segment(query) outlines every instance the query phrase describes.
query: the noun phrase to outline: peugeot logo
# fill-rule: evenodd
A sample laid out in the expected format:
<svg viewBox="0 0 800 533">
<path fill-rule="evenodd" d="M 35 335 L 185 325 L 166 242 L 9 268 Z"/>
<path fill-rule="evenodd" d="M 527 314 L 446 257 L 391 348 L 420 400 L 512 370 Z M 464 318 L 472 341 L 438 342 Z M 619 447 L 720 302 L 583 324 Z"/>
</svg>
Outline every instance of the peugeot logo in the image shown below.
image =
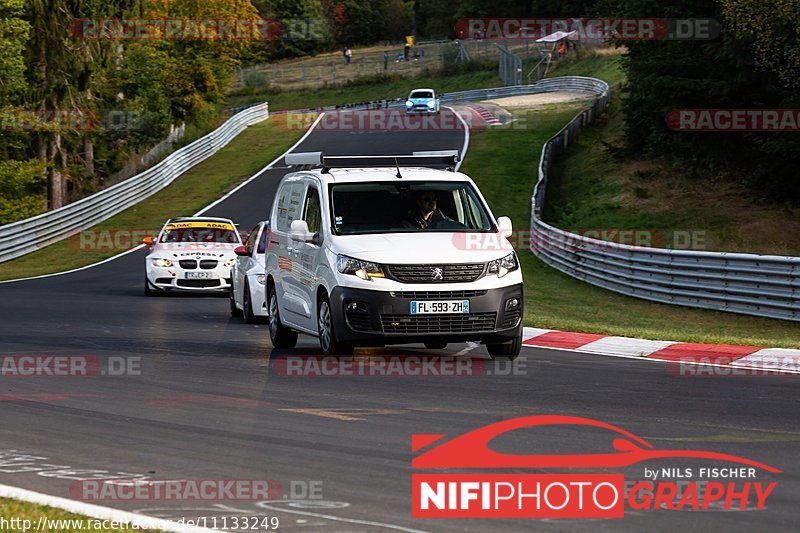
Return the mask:
<svg viewBox="0 0 800 533">
<path fill-rule="evenodd" d="M 437 280 L 443 280 L 443 268 L 435 267 L 436 268 L 431 268 L 432 274 L 432 280 L 436 281 Z"/>
</svg>

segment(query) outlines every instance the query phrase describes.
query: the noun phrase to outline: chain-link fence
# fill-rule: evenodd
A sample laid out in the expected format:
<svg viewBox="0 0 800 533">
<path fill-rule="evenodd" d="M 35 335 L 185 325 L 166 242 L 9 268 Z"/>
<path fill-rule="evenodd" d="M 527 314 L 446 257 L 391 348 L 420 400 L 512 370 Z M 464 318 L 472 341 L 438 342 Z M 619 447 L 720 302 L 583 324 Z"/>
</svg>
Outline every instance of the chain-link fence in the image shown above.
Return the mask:
<svg viewBox="0 0 800 533">
<path fill-rule="evenodd" d="M 357 50 L 353 50 L 353 58 L 348 64 L 342 54 L 329 54 L 286 63 L 263 64 L 240 68 L 232 83 L 232 90 L 244 88 L 271 87 L 288 88 L 311 87 L 342 83 L 359 77 L 386 74 L 396 74 L 411 76 L 420 74 L 425 70 L 436 72 L 448 66 L 469 61 L 497 61 L 499 57 L 499 47 L 518 56 L 524 61 L 541 58 L 540 46 L 531 39 L 495 40 L 437 41 L 421 42 L 406 51 L 403 46 L 396 45 Z"/>
</svg>

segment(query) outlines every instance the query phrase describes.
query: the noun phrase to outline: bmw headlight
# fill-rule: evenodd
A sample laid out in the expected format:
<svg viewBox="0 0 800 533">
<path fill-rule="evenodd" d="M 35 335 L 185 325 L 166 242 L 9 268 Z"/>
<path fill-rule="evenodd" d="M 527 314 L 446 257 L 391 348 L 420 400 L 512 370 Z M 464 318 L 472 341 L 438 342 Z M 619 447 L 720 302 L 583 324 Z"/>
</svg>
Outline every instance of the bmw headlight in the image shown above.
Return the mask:
<svg viewBox="0 0 800 533">
<path fill-rule="evenodd" d="M 157 258 L 153 259 L 153 265 L 157 267 L 161 267 L 168 268 L 172 266 L 173 264 L 172 260 L 164 258 Z"/>
<path fill-rule="evenodd" d="M 235 265 L 236 261 L 236 259 L 234 258 L 232 258 L 227 260 L 222 264 L 226 267 L 232 267 Z"/>
<path fill-rule="evenodd" d="M 518 268 L 518 260 L 513 252 L 500 259 L 489 262 L 488 267 L 488 272 L 491 274 L 495 274 L 499 277 L 502 277 Z"/>
<path fill-rule="evenodd" d="M 381 265 L 377 263 L 364 261 L 339 254 L 337 257 L 337 268 L 340 273 L 354 275 L 364 280 L 370 280 L 374 277 L 385 277 L 383 269 Z"/>
</svg>

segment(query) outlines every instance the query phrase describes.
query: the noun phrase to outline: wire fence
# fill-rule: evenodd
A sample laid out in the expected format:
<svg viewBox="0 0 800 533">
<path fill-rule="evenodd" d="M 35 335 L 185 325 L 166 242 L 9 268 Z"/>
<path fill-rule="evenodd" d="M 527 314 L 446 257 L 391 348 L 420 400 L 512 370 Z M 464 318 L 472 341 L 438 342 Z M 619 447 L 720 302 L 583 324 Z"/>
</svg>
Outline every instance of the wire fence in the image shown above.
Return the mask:
<svg viewBox="0 0 800 533">
<path fill-rule="evenodd" d="M 264 64 L 240 68 L 232 83 L 231 90 L 235 91 L 245 88 L 290 88 L 322 86 L 341 83 L 361 77 L 385 74 L 396 74 L 414 76 L 423 73 L 426 69 L 431 72 L 439 71 L 449 66 L 468 61 L 498 61 L 502 50 L 515 54 L 523 61 L 541 59 L 543 46 L 535 43 L 533 39 L 488 40 L 440 41 L 421 43 L 407 51 L 402 47 L 388 46 L 384 49 L 372 48 L 362 52 L 355 50 L 351 60 L 348 64 L 342 54 L 311 58 L 293 62 Z"/>
</svg>

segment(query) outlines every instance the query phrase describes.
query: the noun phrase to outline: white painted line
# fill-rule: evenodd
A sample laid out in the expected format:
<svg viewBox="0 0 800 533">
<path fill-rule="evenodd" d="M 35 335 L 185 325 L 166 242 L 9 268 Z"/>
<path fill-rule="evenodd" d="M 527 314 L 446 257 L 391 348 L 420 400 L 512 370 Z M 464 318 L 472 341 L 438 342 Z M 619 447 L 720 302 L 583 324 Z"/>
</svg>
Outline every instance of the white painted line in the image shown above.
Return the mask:
<svg viewBox="0 0 800 533">
<path fill-rule="evenodd" d="M 562 348 L 546 346 L 539 346 L 523 343 L 523 347 L 534 349 L 559 351 L 572 354 L 610 357 L 628 359 L 655 364 L 681 364 L 706 367 L 727 368 L 732 368 L 732 365 L 693 361 L 691 362 L 679 362 L 647 357 L 610 353 L 588 352 L 581 352 L 580 349 Z M 800 375 L 800 368 L 796 369 L 785 369 L 781 370 L 781 374 L 795 374 Z"/>
<path fill-rule="evenodd" d="M 589 343 L 577 349 L 576 351 L 595 353 L 610 353 L 618 355 L 628 355 L 638 357 L 642 357 L 676 344 L 674 341 L 662 341 L 609 336 Z"/>
<path fill-rule="evenodd" d="M 261 176 L 264 172 L 270 169 L 279 161 L 283 159 L 286 155 L 290 153 L 306 139 L 313 131 L 322 119 L 325 113 L 321 113 L 301 138 L 291 147 L 278 157 L 248 179 L 243 182 L 223 196 L 197 212 L 194 216 L 200 216 L 215 206 L 227 199 L 254 180 Z"/>
<path fill-rule="evenodd" d="M 467 151 L 468 151 L 470 139 L 470 129 L 468 124 L 460 114 L 453 108 L 449 106 L 444 106 L 444 108 L 451 110 L 462 124 L 465 132 L 465 136 L 463 146 L 460 155 L 459 161 L 455 167 L 455 171 L 458 171 L 465 160 Z"/>
<path fill-rule="evenodd" d="M 258 177 L 267 170 L 271 169 L 273 165 L 282 159 L 291 152 L 309 136 L 322 118 L 323 112 L 301 138 L 294 145 L 281 155 L 252 176 L 236 187 L 221 198 L 213 202 L 194 215 L 197 216 L 201 215 L 239 190 Z M 66 271 L 31 277 L 0 281 L 1 284 L 40 279 L 70 274 L 99 266 L 146 247 L 140 244 L 139 246 L 98 262 L 82 267 Z"/>
<path fill-rule="evenodd" d="M 467 342 L 467 347 L 466 347 L 454 355 L 459 356 L 463 356 L 467 354 L 480 346 L 479 343 L 473 342 Z"/>
<path fill-rule="evenodd" d="M 64 275 L 81 271 L 96 267 L 114 260 L 139 250 L 145 247 L 143 244 L 106 259 L 86 266 L 66 271 L 24 278 L 13 279 L 11 280 L 0 281 L 0 284 L 4 284 L 22 281 L 34 280 Z"/>
<path fill-rule="evenodd" d="M 161 519 L 87 503 L 48 495 L 14 487 L 0 484 L 0 498 L 6 498 L 41 505 L 100 520 L 107 520 L 147 526 L 147 529 L 159 529 L 163 531 L 174 533 L 214 533 L 214 530 L 195 526 L 189 526 L 169 520 Z"/>
<path fill-rule="evenodd" d="M 555 330 L 539 328 L 525 327 L 523 329 L 523 343 L 534 338 L 549 332 L 555 331 Z"/>
<path fill-rule="evenodd" d="M 732 362 L 732 365 L 738 367 L 747 367 L 757 369 L 772 369 L 784 371 L 800 369 L 800 350 L 794 349 L 769 348 L 762 349 Z"/>
<path fill-rule="evenodd" d="M 276 511 L 325 519 L 334 521 L 391 529 L 408 533 L 430 533 L 426 531 L 414 529 L 392 524 L 340 517 L 306 511 L 301 511 L 294 509 L 290 509 L 283 507 L 278 507 L 269 505 L 273 501 L 263 501 L 256 504 L 260 507 Z M 278 500 L 273 503 L 284 503 L 292 500 Z"/>
</svg>

